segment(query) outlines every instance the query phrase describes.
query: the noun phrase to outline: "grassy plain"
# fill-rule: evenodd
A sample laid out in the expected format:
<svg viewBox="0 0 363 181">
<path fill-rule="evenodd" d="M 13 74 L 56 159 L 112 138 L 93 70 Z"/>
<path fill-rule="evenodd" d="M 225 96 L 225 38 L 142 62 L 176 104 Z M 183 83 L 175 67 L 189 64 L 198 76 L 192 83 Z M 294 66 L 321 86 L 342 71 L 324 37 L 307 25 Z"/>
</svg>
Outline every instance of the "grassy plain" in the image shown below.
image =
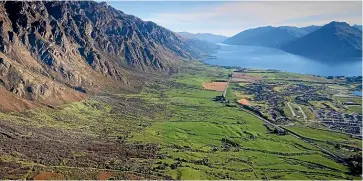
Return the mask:
<svg viewBox="0 0 363 181">
<path fill-rule="evenodd" d="M 154 165 L 155 169 L 176 179 L 349 179 L 358 178 L 347 175 L 347 167 L 332 160 L 315 147 L 289 135 L 281 136 L 270 133 L 259 119 L 244 112 L 235 107 L 230 107 L 212 100 L 214 96 L 220 95 L 220 93 L 201 89 L 202 83 L 211 79 L 227 78 L 229 71 L 204 65 L 198 65 L 184 69 L 176 75 L 172 76 L 171 81 L 181 83 L 175 87 L 166 87 L 162 91 L 168 101 L 155 99 L 158 95 L 150 96 L 150 92 L 158 92 L 152 90 L 146 91 L 141 95 L 145 100 L 153 96 L 153 101 L 165 104 L 167 111 L 164 119 L 139 132 L 134 132 L 130 142 L 137 141 L 154 143 L 160 146 L 160 152 L 163 156 Z M 315 131 L 316 135 L 326 135 L 326 139 L 333 140 L 336 136 L 341 142 L 352 140 L 346 136 L 341 138 L 339 134 Z M 230 86 L 227 96 L 230 100 L 235 99 Z M 309 134 L 310 128 L 303 132 Z M 354 140 L 355 144 L 360 140 Z"/>
<path fill-rule="evenodd" d="M 56 172 L 66 179 L 96 179 L 101 172 L 112 172 L 112 179 L 159 179 L 163 178 L 178 179 L 283 179 L 291 180 L 310 179 L 361 179 L 360 177 L 349 175 L 348 167 L 334 161 L 317 148 L 291 135 L 278 135 L 270 132 L 259 119 L 243 111 L 238 107 L 213 101 L 214 96 L 222 95 L 220 92 L 203 89 L 203 83 L 215 80 L 227 80 L 229 74 L 234 70 L 210 66 L 195 62 L 188 62 L 180 71 L 169 79 L 156 78 L 150 81 L 140 94 L 99 95 L 82 102 L 72 103 L 55 109 L 45 108 L 26 111 L 22 113 L 0 113 L 1 133 L 6 142 L 0 143 L 3 148 L 0 152 L 0 171 L 1 179 L 30 179 L 42 172 Z M 356 145 L 361 149 L 360 141 L 338 133 L 319 131 L 304 127 L 293 127 L 294 131 L 321 140 Z M 227 97 L 231 100 L 237 99 L 232 91 L 233 84 L 228 90 Z M 272 78 L 291 75 L 285 72 L 280 75 L 270 74 Z"/>
</svg>

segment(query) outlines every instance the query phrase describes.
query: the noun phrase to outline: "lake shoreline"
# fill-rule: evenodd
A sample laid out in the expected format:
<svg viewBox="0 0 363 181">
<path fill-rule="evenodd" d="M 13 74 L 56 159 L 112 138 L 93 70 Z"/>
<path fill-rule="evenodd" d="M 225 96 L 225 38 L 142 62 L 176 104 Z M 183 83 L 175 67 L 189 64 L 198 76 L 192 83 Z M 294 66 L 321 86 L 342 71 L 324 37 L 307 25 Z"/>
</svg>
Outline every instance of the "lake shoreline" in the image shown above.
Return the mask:
<svg viewBox="0 0 363 181">
<path fill-rule="evenodd" d="M 211 65 L 217 65 L 227 67 L 232 67 L 251 68 L 264 70 L 269 69 L 275 69 L 283 72 L 287 72 L 303 74 L 308 74 L 318 76 L 343 76 L 347 77 L 362 76 L 362 61 L 360 60 L 341 63 L 337 64 L 331 63 L 325 63 L 305 57 L 288 53 L 282 50 L 273 48 L 253 46 L 233 45 L 218 44 L 220 47 L 217 52 L 210 55 L 210 59 L 205 59 L 201 62 Z M 343 62 L 345 59 L 340 62 Z"/>
</svg>

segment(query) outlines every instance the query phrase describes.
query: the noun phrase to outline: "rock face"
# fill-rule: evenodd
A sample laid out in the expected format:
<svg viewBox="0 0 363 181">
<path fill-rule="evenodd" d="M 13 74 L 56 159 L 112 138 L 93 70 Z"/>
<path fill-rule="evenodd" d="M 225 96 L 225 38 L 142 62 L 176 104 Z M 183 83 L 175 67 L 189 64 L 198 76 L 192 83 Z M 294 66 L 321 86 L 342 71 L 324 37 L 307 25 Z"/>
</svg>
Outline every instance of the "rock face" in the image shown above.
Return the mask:
<svg viewBox="0 0 363 181">
<path fill-rule="evenodd" d="M 211 54 L 217 52 L 215 51 L 221 47 L 218 44 L 214 43 L 199 39 L 195 38 L 187 38 L 183 37 L 184 41 L 195 49 L 192 50 L 199 52 L 203 52 L 200 57 L 200 58 L 204 58 Z"/>
<path fill-rule="evenodd" d="M 241 32 L 231 37 L 224 41 L 225 44 L 237 45 L 260 46 L 278 48 L 285 44 L 297 39 L 305 35 L 314 31 L 320 27 L 316 26 L 312 26 L 300 28 L 296 27 L 286 26 L 277 27 L 267 26 L 266 27 L 262 27 L 250 29 Z"/>
<path fill-rule="evenodd" d="M 309 57 L 324 58 L 330 58 L 353 57 L 362 57 L 362 31 L 344 22 L 336 22 L 334 21 L 303 37 L 283 46 L 282 49 L 288 52 L 305 56 Z"/>
<path fill-rule="evenodd" d="M 0 2 L 0 85 L 21 98 L 53 105 L 71 101 L 84 99 L 87 92 L 124 90 L 122 91 L 136 91 L 142 84 L 143 80 L 152 74 L 166 73 L 176 71 L 177 60 L 199 58 L 207 52 L 196 51 L 192 44 L 188 43 L 174 33 L 152 22 L 146 22 L 136 17 L 128 15 L 109 6 L 105 3 L 100 3 L 84 1 L 80 2 Z"/>
</svg>

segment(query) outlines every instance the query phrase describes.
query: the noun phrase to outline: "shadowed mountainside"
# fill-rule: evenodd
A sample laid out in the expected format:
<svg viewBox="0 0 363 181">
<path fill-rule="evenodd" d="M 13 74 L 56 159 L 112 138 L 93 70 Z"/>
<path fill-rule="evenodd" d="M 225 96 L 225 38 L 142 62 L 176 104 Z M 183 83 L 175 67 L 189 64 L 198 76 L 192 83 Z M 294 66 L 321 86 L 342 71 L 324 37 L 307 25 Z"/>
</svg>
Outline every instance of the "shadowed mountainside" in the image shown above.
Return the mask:
<svg viewBox="0 0 363 181">
<path fill-rule="evenodd" d="M 250 29 L 241 32 L 231 37 L 224 41 L 225 44 L 238 45 L 261 46 L 269 47 L 278 48 L 283 45 L 299 38 L 320 28 L 319 26 L 310 26 L 301 28 L 288 26 L 275 27 L 269 26 L 265 26 L 267 27 L 262 27 Z"/>
<path fill-rule="evenodd" d="M 362 31 L 362 25 L 358 25 L 356 24 L 352 26 L 356 28 L 357 28 Z"/>
<path fill-rule="evenodd" d="M 319 29 L 301 38 L 294 41 L 283 46 L 282 49 L 288 52 L 305 56 L 312 57 L 332 58 L 343 57 L 362 57 L 362 31 L 344 22 L 337 22 L 333 21 Z"/>
</svg>

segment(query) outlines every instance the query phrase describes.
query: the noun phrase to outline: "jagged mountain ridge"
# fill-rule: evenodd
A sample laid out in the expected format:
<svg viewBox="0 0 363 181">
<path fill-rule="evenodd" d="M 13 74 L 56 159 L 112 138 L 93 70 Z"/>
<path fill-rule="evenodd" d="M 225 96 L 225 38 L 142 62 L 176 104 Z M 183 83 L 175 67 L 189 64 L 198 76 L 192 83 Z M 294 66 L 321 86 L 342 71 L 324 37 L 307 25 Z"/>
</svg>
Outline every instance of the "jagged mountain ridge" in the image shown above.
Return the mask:
<svg viewBox="0 0 363 181">
<path fill-rule="evenodd" d="M 109 6 L 105 3 L 98 3 L 90 1 L 72 2 L 41 2 L 0 2 L 0 81 L 5 88 L 23 98 L 31 100 L 40 100 L 48 104 L 55 103 L 61 103 L 84 98 L 83 92 L 104 90 L 105 89 L 135 91 L 150 74 L 162 72 L 173 72 L 177 69 L 176 64 L 179 59 L 192 59 L 201 58 L 207 52 L 196 51 L 192 44 L 174 33 L 152 22 L 143 21 L 136 17 L 124 13 Z"/>
</svg>

